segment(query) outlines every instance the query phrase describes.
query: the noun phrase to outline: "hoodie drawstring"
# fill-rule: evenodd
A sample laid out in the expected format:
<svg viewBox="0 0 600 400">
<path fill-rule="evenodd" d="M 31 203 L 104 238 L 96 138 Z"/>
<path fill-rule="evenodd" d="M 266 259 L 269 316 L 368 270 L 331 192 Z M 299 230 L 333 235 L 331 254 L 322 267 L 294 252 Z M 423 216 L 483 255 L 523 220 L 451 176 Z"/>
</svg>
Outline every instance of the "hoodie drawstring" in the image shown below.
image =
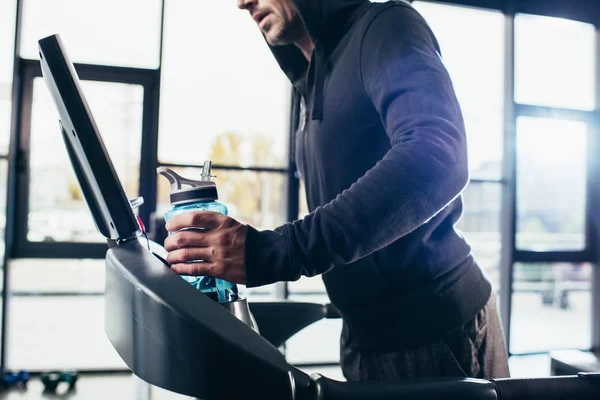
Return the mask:
<svg viewBox="0 0 600 400">
<path fill-rule="evenodd" d="M 325 52 L 322 46 L 315 47 L 315 77 L 314 96 L 311 117 L 312 120 L 323 120 L 323 100 L 324 94 L 325 74 Z"/>
</svg>

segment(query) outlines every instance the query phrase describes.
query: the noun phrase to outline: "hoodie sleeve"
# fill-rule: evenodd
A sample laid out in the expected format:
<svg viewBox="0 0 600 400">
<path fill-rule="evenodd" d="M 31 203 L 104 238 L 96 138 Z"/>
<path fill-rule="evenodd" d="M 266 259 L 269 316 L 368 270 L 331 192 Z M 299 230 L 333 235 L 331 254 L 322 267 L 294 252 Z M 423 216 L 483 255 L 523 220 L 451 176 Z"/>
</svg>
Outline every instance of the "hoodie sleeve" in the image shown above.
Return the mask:
<svg viewBox="0 0 600 400">
<path fill-rule="evenodd" d="M 372 20 L 363 37 L 360 59 L 362 85 L 366 94 L 379 114 L 392 147 L 383 158 L 359 180 L 329 203 L 317 209 L 303 219 L 288 223 L 272 231 L 257 231 L 249 226 L 246 247 L 246 269 L 248 286 L 256 286 L 279 281 L 298 279 L 301 275 L 312 276 L 326 272 L 336 264 L 347 264 L 369 255 L 408 234 L 432 218 L 461 193 L 468 181 L 466 138 L 462 116 L 449 76 L 437 52 L 437 44 L 425 22 L 417 12 L 404 6 L 395 6 L 384 9 Z"/>
</svg>

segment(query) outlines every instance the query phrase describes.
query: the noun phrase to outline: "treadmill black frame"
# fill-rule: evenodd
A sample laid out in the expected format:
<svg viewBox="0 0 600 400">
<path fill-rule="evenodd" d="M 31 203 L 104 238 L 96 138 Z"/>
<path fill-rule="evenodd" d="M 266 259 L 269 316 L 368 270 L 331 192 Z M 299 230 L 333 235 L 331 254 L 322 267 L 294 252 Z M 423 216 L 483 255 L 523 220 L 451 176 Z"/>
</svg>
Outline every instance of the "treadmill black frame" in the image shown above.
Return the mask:
<svg viewBox="0 0 600 400">
<path fill-rule="evenodd" d="M 72 63 L 69 59 L 59 35 L 52 35 L 39 40 L 40 61 L 43 76 L 59 111 L 61 131 L 67 147 L 69 155 L 85 198 L 99 232 L 107 239 L 119 241 L 135 238 L 141 234 L 140 227 L 111 161 L 99 131 L 81 89 L 78 76 Z"/>
</svg>

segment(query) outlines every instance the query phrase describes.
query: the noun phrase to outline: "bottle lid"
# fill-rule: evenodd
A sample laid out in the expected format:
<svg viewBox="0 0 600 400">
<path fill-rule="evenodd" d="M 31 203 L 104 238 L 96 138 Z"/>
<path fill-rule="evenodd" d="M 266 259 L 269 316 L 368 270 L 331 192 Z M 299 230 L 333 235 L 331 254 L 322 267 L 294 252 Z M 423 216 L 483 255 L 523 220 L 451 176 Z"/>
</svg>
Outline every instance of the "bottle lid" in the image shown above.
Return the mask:
<svg viewBox="0 0 600 400">
<path fill-rule="evenodd" d="M 218 198 L 218 194 L 215 182 L 211 181 L 210 178 L 215 177 L 210 175 L 212 165 L 212 161 L 205 161 L 202 171 L 201 180 L 195 180 L 184 178 L 179 175 L 170 169 L 165 167 L 161 167 L 157 168 L 157 173 L 164 176 L 169 180 L 171 187 L 170 201 L 172 205 L 177 205 L 199 201 L 213 201 Z"/>
</svg>

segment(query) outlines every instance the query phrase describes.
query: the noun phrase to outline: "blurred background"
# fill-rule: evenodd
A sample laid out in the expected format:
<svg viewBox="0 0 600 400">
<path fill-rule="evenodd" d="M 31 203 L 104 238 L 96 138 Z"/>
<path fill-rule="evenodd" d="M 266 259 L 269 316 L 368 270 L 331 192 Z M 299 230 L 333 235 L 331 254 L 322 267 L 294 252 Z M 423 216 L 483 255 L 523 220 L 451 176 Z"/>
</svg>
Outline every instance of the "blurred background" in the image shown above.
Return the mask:
<svg viewBox="0 0 600 400">
<path fill-rule="evenodd" d="M 93 223 L 67 157 L 58 126 L 58 115 L 41 77 L 37 39 L 59 33 L 83 83 L 84 92 L 128 198 L 143 196 L 146 204 L 137 212 L 146 223 L 170 208 L 168 181 L 155 175 L 156 166 L 169 166 L 185 177 L 198 178 L 203 160 L 212 159 L 221 201 L 228 205 L 231 217 L 264 230 L 307 215 L 303 188 L 289 153 L 291 89 L 251 18 L 236 8 L 235 1 L 151 0 L 107 0 L 100 2 L 69 0 L 0 0 L 0 222 L 2 245 L 1 369 L 33 371 L 72 369 L 117 377 L 127 369 L 105 336 L 103 326 L 104 242 Z M 600 24 L 600 9 L 589 1 L 469 1 L 413 1 L 436 34 L 464 114 L 467 128 L 471 182 L 464 192 L 464 215 L 458 224 L 498 295 L 514 376 L 549 376 L 552 350 L 563 349 L 593 350 L 600 348 L 600 280 L 597 273 L 598 241 L 597 192 L 600 188 L 598 156 L 598 34 L 595 25 Z M 283 349 L 289 362 L 338 376 L 340 320 L 324 320 L 294 336 Z M 251 289 L 242 288 L 250 300 L 287 299 L 328 303 L 321 277 Z"/>
</svg>

